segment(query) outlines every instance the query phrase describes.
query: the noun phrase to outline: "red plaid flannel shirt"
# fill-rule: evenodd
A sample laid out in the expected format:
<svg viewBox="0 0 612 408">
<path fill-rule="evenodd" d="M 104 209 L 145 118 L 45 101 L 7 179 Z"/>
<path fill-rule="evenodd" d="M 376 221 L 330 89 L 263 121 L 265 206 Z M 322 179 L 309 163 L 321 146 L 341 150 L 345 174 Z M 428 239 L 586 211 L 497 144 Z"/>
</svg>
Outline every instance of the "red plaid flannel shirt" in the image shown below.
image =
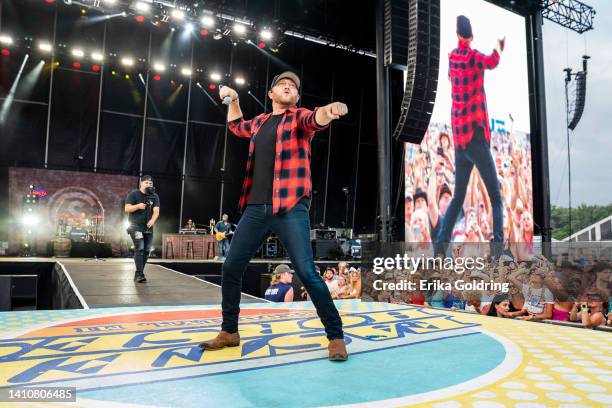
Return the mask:
<svg viewBox="0 0 612 408">
<path fill-rule="evenodd" d="M 303 108 L 294 107 L 286 110 L 277 129 L 275 166 L 274 164 L 273 197 L 273 215 L 279 215 L 290 211 L 302 197 L 311 195 L 312 186 L 310 165 L 311 151 L 310 143 L 316 132 L 326 128 L 330 125 L 322 126 L 318 125 L 315 120 L 315 114 L 318 108 L 313 111 Z M 243 211 L 249 200 L 253 177 L 255 139 L 260 128 L 272 114 L 261 114 L 250 120 L 245 120 L 241 117 L 228 123 L 230 131 L 237 136 L 250 138 L 249 153 L 246 166 L 246 175 L 243 185 L 242 195 L 240 201 L 240 210 Z"/>
<path fill-rule="evenodd" d="M 495 49 L 491 55 L 485 55 L 476 50 L 471 49 L 468 41 L 460 40 L 458 46 L 449 55 L 449 69 L 448 73 L 452 88 L 452 115 L 451 119 L 455 149 L 464 148 L 472 138 L 473 132 L 478 126 L 483 127 L 486 141 L 490 143 L 490 131 L 484 83 L 484 69 L 493 69 L 499 64 L 500 56 Z"/>
</svg>

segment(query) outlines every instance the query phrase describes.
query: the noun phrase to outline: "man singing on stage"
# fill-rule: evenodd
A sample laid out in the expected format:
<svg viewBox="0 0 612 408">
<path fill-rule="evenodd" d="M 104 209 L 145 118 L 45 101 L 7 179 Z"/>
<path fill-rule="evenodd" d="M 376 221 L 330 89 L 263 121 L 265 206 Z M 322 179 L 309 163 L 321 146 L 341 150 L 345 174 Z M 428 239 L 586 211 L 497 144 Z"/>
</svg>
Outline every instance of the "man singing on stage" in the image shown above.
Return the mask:
<svg viewBox="0 0 612 408">
<path fill-rule="evenodd" d="M 325 283 L 315 270 L 310 240 L 309 208 L 312 185 L 310 167 L 311 141 L 315 133 L 326 128 L 331 121 L 347 114 L 348 110 L 345 104 L 337 102 L 312 110 L 296 107 L 300 94 L 300 78 L 294 73 L 288 71 L 274 77 L 268 95 L 272 101 L 273 113 L 259 115 L 248 121 L 243 119 L 237 92 L 228 87 L 220 87 L 220 98 L 230 103 L 228 113 L 229 128 L 236 136 L 250 138 L 249 153 L 246 166 L 247 171 L 240 204 L 243 214 L 236 228 L 230 249 L 222 269 L 222 330 L 213 340 L 201 343 L 200 347 L 206 350 L 216 350 L 228 346 L 238 346 L 240 342 L 238 330 L 239 306 L 241 294 L 242 276 L 248 263 L 270 231 L 274 232 L 279 237 L 289 254 L 292 265 L 308 293 L 324 326 L 328 340 L 329 360 L 342 362 L 348 358 L 344 340 L 341 319 Z"/>
<path fill-rule="evenodd" d="M 159 217 L 160 209 L 160 204 L 159 197 L 155 192 L 153 185 L 153 181 L 151 176 L 146 175 L 141 177 L 140 188 L 129 193 L 127 197 L 124 210 L 128 215 L 129 226 L 127 231 L 132 239 L 134 246 L 134 259 L 136 270 L 134 280 L 140 283 L 146 282 L 146 278 L 144 274 L 144 268 L 148 259 L 150 245 L 153 239 L 153 226 Z"/>
<path fill-rule="evenodd" d="M 494 161 L 490 149 L 490 130 L 484 86 L 484 69 L 494 69 L 498 64 L 504 48 L 505 39 L 498 40 L 498 50 L 494 50 L 491 55 L 485 55 L 470 47 L 473 37 L 471 23 L 467 17 L 460 15 L 457 19 L 458 46 L 449 54 L 449 69 L 448 73 L 452 88 L 452 115 L 451 120 L 455 151 L 455 185 L 452 200 L 441 223 L 438 236 L 434 238 L 436 245 L 435 251 L 437 255 L 445 253 L 457 218 L 465 199 L 468 183 L 473 167 L 476 166 L 484 182 L 491 202 L 493 219 L 493 235 L 492 256 L 499 257 L 503 240 L 503 216 L 502 199 Z"/>
</svg>

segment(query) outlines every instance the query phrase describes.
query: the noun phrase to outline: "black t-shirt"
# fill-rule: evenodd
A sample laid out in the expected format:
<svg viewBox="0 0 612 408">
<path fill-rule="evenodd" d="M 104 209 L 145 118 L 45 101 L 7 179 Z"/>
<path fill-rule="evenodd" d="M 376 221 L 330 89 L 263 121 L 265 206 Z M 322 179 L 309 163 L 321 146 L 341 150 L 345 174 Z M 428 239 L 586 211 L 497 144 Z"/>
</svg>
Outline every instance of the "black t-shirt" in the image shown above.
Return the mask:
<svg viewBox="0 0 612 408">
<path fill-rule="evenodd" d="M 138 210 L 128 214 L 128 220 L 130 224 L 129 230 L 134 231 L 139 231 L 143 232 L 147 229 L 146 226 L 147 222 L 151 219 L 154 207 L 160 207 L 160 202 L 158 194 L 147 195 L 138 190 L 134 190 L 127 195 L 126 204 L 136 205 L 134 204 L 144 203 L 148 206 L 143 210 Z"/>
<path fill-rule="evenodd" d="M 248 204 L 272 204 L 273 181 L 276 149 L 277 129 L 284 114 L 270 116 L 259 130 L 255 137 L 253 180 L 250 192 L 250 198 Z"/>
</svg>

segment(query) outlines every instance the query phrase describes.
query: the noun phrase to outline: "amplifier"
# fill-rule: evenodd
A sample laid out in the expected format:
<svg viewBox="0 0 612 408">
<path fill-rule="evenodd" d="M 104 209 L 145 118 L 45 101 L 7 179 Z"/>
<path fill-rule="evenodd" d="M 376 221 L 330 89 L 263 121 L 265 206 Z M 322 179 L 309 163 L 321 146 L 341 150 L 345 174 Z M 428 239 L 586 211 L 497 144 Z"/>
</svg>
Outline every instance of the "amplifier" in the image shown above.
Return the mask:
<svg viewBox="0 0 612 408">
<path fill-rule="evenodd" d="M 322 259 L 336 259 L 339 254 L 339 242 L 335 239 L 326 240 L 324 239 L 317 239 L 312 241 L 313 251 L 315 258 Z"/>
<path fill-rule="evenodd" d="M 330 229 L 316 229 L 314 239 L 319 240 L 334 240 L 337 238 L 337 234 L 336 230 Z"/>
</svg>

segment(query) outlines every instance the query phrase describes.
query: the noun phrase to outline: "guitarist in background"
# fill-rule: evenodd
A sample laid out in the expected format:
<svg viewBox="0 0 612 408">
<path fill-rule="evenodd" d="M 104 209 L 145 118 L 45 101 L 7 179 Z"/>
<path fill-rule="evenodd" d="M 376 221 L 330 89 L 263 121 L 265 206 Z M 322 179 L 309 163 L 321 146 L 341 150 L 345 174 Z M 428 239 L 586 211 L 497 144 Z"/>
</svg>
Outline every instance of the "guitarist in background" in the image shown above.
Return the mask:
<svg viewBox="0 0 612 408">
<path fill-rule="evenodd" d="M 219 257 L 225 258 L 228 252 L 229 252 L 230 244 L 228 236 L 232 234 L 231 225 L 228 220 L 228 215 L 223 213 L 222 220 L 216 223 L 214 230 L 215 231 L 219 246 Z"/>
</svg>

